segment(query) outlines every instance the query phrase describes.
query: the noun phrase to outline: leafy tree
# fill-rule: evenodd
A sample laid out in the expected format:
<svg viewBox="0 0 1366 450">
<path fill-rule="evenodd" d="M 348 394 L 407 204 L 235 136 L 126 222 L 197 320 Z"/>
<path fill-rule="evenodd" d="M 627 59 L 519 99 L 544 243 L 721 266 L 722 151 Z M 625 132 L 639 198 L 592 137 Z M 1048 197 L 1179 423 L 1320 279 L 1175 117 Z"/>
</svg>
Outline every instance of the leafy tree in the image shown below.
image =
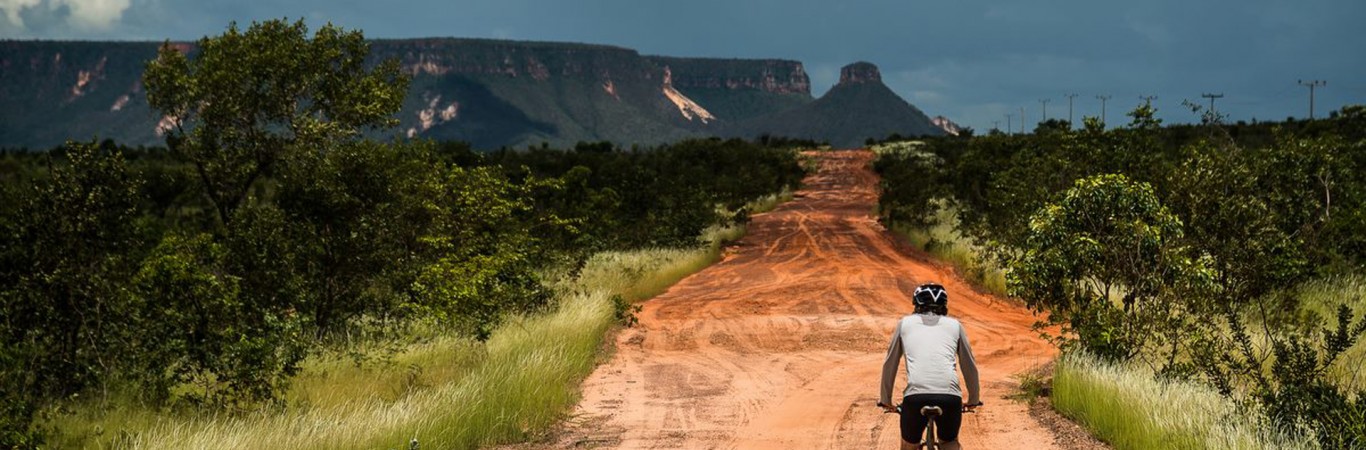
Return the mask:
<svg viewBox="0 0 1366 450">
<path fill-rule="evenodd" d="M 873 167 L 882 175 L 881 184 L 882 194 L 879 198 L 879 213 L 888 225 L 901 224 L 919 228 L 926 228 L 935 225 L 935 214 L 938 204 L 933 200 L 947 196 L 947 175 L 944 159 L 933 153 L 915 147 L 901 151 L 882 153 L 875 162 Z"/>
<path fill-rule="evenodd" d="M 1038 123 L 1034 131 L 1035 135 L 1043 134 L 1071 132 L 1071 123 L 1060 119 L 1049 119 Z"/>
<path fill-rule="evenodd" d="M 1134 129 L 1152 131 L 1157 130 L 1161 128 L 1162 120 L 1156 117 L 1156 108 L 1152 107 L 1151 104 L 1146 103 L 1125 114 L 1132 118 L 1129 128 Z"/>
<path fill-rule="evenodd" d="M 234 23 L 221 36 L 201 38 L 191 58 L 167 42 L 143 74 L 150 105 L 166 116 L 168 146 L 195 166 L 205 192 L 226 225 L 260 178 L 268 176 L 282 156 L 291 151 L 324 151 L 342 142 L 361 138 L 364 128 L 391 126 L 397 121 L 390 116 L 400 108 L 408 80 L 400 75 L 397 61 L 391 59 L 371 68 L 367 65 L 368 47 L 362 34 L 326 24 L 310 38 L 304 21 L 272 20 L 254 23 L 243 33 Z"/>
<path fill-rule="evenodd" d="M 1112 174 L 1081 179 L 1058 199 L 1037 211 L 1030 220 L 1030 232 L 1019 258 L 1013 262 L 1008 276 L 1011 293 L 1023 299 L 1031 308 L 1048 313 L 1052 322 L 1064 325 L 1064 333 L 1075 335 L 1076 343 L 1098 355 L 1113 359 L 1127 359 L 1138 354 L 1159 326 L 1170 326 L 1185 308 L 1199 308 L 1187 300 L 1209 275 L 1203 261 L 1195 260 L 1181 244 L 1181 222 L 1160 204 L 1150 185 L 1131 181 L 1123 175 Z"/>
<path fill-rule="evenodd" d="M 539 281 L 533 256 L 537 245 L 525 220 L 532 205 L 526 186 L 513 185 L 493 167 L 469 168 L 452 167 L 428 204 L 436 218 L 432 228 L 421 240 L 436 252 L 436 258 L 421 268 L 413 285 L 418 301 L 419 310 L 437 321 L 482 340 L 487 338 L 505 314 L 525 312 L 544 305 L 549 299 L 549 292 Z"/>
<path fill-rule="evenodd" d="M 129 338 L 139 357 L 130 359 L 132 378 L 140 381 L 142 395 L 157 404 L 167 403 L 178 390 L 180 398 L 196 403 L 244 406 L 275 398 L 298 368 L 305 346 L 300 334 L 300 321 L 292 314 L 251 304 L 242 296 L 240 279 L 223 269 L 225 248 L 207 234 L 184 236 L 173 234 L 167 236 L 145 261 L 132 283 L 137 297 L 130 309 L 135 315 L 129 324 L 138 332 Z"/>
<path fill-rule="evenodd" d="M 1250 151 L 1234 145 L 1220 145 L 1212 141 L 1202 141 L 1185 148 L 1185 161 L 1169 174 L 1169 204 L 1178 216 L 1186 218 L 1186 236 L 1190 245 L 1211 256 L 1212 269 L 1218 273 L 1214 280 L 1220 287 L 1222 301 L 1229 307 L 1244 305 L 1277 286 L 1285 286 L 1303 278 L 1310 268 L 1303 247 L 1295 236 L 1301 224 L 1288 225 L 1286 221 L 1297 215 L 1294 210 L 1312 209 L 1313 200 L 1302 200 L 1280 204 L 1276 199 L 1287 186 L 1275 187 L 1264 185 L 1266 178 L 1280 176 L 1267 172 L 1297 169 L 1283 164 L 1266 164 L 1267 155 L 1261 151 Z"/>
<path fill-rule="evenodd" d="M 0 379 L 5 387 L 0 406 L 7 414 L 0 433 L 4 446 L 17 445 L 35 437 L 28 428 L 33 413 L 39 408 L 101 382 L 106 369 L 119 366 L 129 332 L 125 327 L 128 297 L 121 284 L 133 274 L 142 244 L 137 228 L 135 195 L 141 181 L 128 171 L 120 153 L 102 153 L 95 144 L 68 143 L 65 163 L 49 161 L 50 179 L 27 192 L 14 220 L 5 221 L 0 240 L 0 363 Z"/>
<path fill-rule="evenodd" d="M 429 202 L 436 200 L 444 169 L 429 143 L 382 144 L 366 141 L 342 144 L 326 152 L 301 152 L 282 159 L 276 179 L 276 203 L 280 214 L 279 233 L 285 237 L 282 259 L 300 289 L 293 305 L 308 318 L 316 333 L 326 334 L 346 329 L 356 333 L 356 321 L 363 318 L 370 321 L 399 319 L 398 312 L 411 301 L 408 289 L 417 268 L 429 257 L 422 242 L 437 218 Z M 272 294 L 269 286 L 260 286 L 267 290 L 250 294 L 264 298 Z M 274 238 L 261 236 L 264 243 Z"/>
</svg>

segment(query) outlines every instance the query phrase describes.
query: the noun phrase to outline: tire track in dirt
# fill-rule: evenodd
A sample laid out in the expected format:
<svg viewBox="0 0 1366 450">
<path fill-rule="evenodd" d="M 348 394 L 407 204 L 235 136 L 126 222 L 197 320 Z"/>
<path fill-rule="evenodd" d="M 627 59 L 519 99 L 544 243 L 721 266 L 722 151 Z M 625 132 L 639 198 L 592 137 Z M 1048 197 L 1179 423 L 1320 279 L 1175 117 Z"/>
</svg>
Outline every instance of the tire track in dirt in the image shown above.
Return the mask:
<svg viewBox="0 0 1366 450">
<path fill-rule="evenodd" d="M 1054 448 L 1052 434 L 1029 414 L 1028 406 L 1002 399 L 1017 385 L 1011 375 L 1052 359 L 1056 351 L 1030 328 L 1035 318 L 1019 305 L 977 293 L 950 270 L 898 244 L 871 216 L 877 197 L 877 177 L 867 167 L 874 155 L 866 151 L 820 152 L 820 171 L 808 177 L 796 200 L 753 218 L 748 235 L 728 251 L 724 259 L 643 304 L 639 324 L 616 335 L 617 350 L 609 362 L 597 368 L 583 385 L 583 399 L 550 448 L 602 448 L 741 449 L 824 448 L 836 449 L 897 448 L 899 435 L 895 418 L 875 408 L 882 359 L 895 320 L 911 311 L 910 293 L 920 282 L 940 282 L 949 289 L 951 313 L 965 324 L 977 358 L 987 407 L 965 418 L 961 441 L 969 448 Z"/>
</svg>

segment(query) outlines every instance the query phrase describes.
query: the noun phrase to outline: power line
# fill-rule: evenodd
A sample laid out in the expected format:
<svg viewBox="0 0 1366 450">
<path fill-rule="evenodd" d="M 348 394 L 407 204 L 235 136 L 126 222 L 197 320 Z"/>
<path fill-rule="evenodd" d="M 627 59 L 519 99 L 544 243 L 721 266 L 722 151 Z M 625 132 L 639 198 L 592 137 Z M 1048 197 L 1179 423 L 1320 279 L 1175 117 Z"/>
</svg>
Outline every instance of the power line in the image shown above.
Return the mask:
<svg viewBox="0 0 1366 450">
<path fill-rule="evenodd" d="M 1068 121 L 1069 129 L 1073 127 L 1073 99 L 1079 94 L 1071 93 L 1064 96 L 1068 98 L 1069 108 Z"/>
<path fill-rule="evenodd" d="M 1314 97 L 1315 87 L 1326 86 L 1326 81 L 1322 80 L 1312 80 L 1308 82 L 1302 80 L 1298 80 L 1298 84 L 1309 88 L 1310 98 L 1309 119 L 1314 120 L 1314 102 L 1315 96 Z"/>
</svg>

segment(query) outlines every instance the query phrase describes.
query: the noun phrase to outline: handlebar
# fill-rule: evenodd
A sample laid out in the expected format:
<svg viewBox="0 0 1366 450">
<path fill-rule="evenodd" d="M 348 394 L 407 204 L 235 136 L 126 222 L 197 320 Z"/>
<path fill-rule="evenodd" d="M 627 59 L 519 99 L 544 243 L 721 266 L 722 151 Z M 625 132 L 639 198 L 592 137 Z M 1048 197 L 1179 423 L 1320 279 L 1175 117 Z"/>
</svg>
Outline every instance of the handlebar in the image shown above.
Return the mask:
<svg viewBox="0 0 1366 450">
<path fill-rule="evenodd" d="M 964 413 L 975 413 L 977 408 L 983 406 L 985 403 L 980 401 L 972 404 L 963 404 L 961 411 Z M 887 405 L 880 402 L 876 406 L 884 409 L 884 413 L 892 413 L 894 412 L 886 409 Z M 901 404 L 897 404 L 895 407 L 895 413 L 900 414 L 904 412 Z"/>
</svg>

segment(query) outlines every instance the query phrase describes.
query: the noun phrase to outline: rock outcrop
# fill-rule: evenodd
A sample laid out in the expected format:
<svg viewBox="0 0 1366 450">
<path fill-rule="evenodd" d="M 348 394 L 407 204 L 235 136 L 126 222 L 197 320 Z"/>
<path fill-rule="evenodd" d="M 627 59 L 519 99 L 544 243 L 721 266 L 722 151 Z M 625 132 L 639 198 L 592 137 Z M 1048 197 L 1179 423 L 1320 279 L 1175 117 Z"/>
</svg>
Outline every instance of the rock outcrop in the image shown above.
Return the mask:
<svg viewBox="0 0 1366 450">
<path fill-rule="evenodd" d="M 839 84 L 867 84 L 874 83 L 881 84 L 882 82 L 880 71 L 876 65 L 866 62 L 856 62 L 845 66 L 841 70 L 841 74 Z"/>
<path fill-rule="evenodd" d="M 702 136 L 790 135 L 845 144 L 868 137 L 881 137 L 892 131 L 908 134 L 926 133 L 914 115 L 924 116 L 882 85 L 876 65 L 855 63 L 842 69 L 841 82 L 818 101 L 811 96 L 809 78 L 800 62 L 774 59 L 727 59 L 642 56 L 632 49 L 602 45 L 447 38 L 371 41 L 372 60 L 395 58 L 412 79 L 405 104 L 397 115 L 400 125 L 388 136 L 464 140 L 481 149 L 541 144 L 571 145 L 579 141 L 611 141 L 623 144 L 652 144 Z M 80 42 L 4 41 L 0 43 L 0 148 L 46 149 L 68 140 L 111 139 L 128 145 L 161 145 L 166 120 L 148 107 L 140 76 L 147 61 L 155 57 L 160 42 Z M 193 55 L 194 44 L 172 43 L 178 50 Z"/>
<path fill-rule="evenodd" d="M 826 141 L 837 147 L 860 147 L 868 138 L 881 139 L 894 134 L 904 136 L 943 135 L 944 131 L 934 125 L 924 113 L 898 96 L 882 83 L 878 68 L 871 63 L 859 62 L 842 67 L 840 82 L 819 99 L 793 109 L 758 118 L 742 126 L 739 135 L 767 134 Z"/>
</svg>

